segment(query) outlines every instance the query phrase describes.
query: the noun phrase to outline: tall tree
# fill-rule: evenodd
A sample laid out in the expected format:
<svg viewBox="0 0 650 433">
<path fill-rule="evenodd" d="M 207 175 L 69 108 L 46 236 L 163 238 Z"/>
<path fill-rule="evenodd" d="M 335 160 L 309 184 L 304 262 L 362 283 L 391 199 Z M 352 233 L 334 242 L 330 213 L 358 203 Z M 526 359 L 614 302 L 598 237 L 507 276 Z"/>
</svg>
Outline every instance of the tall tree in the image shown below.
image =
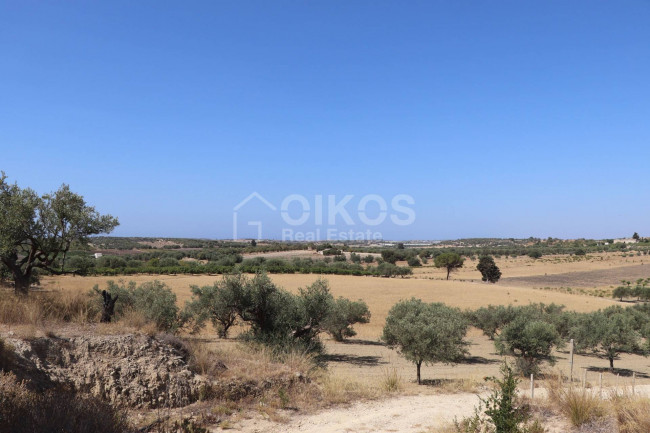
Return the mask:
<svg viewBox="0 0 650 433">
<path fill-rule="evenodd" d="M 455 253 L 444 253 L 435 257 L 434 262 L 435 266 L 439 268 L 445 268 L 447 271 L 447 275 L 446 279 L 448 280 L 452 271 L 454 271 L 463 266 L 464 260 L 459 254 Z"/>
<path fill-rule="evenodd" d="M 494 259 L 490 256 L 482 256 L 479 260 L 479 262 L 477 266 L 477 270 L 481 271 L 482 277 L 482 281 L 486 281 L 492 283 L 496 283 L 500 279 L 501 275 L 501 271 L 495 263 Z"/>
<path fill-rule="evenodd" d="M 22 189 L 16 184 L 9 184 L 6 180 L 6 176 L 3 171 L 0 177 L 0 260 L 11 273 L 15 284 L 16 293 L 27 294 L 34 269 L 42 269 L 55 274 L 64 274 L 65 256 L 74 242 L 87 242 L 88 236 L 112 231 L 119 224 L 117 219 L 109 215 L 101 215 L 92 207 L 87 205 L 82 196 L 71 192 L 68 186 L 64 184 L 56 191 L 50 194 L 39 196 L 30 188 Z"/>
<path fill-rule="evenodd" d="M 397 348 L 407 359 L 415 364 L 417 369 L 417 383 L 421 384 L 421 364 L 438 362 L 455 363 L 467 353 L 466 347 L 467 343 L 464 339 L 468 325 L 460 311 L 440 303 L 434 303 L 428 304 L 418 299 L 413 299 L 400 301 L 392 307 L 388 314 L 383 332 L 382 339 L 391 347 Z"/>
</svg>

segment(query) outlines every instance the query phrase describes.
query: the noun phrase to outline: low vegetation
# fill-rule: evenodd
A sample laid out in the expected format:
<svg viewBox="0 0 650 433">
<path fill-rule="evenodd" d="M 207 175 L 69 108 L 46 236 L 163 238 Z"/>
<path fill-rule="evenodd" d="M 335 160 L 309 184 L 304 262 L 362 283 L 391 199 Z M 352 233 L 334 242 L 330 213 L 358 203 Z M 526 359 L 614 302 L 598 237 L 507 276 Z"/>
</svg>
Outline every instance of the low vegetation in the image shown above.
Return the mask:
<svg viewBox="0 0 650 433">
<path fill-rule="evenodd" d="M 181 321 L 189 324 L 192 330 L 201 329 L 209 318 L 221 335 L 225 336 L 229 328 L 238 321 L 247 324 L 249 328 L 242 336 L 242 338 L 264 344 L 281 351 L 298 350 L 321 352 L 322 347 L 319 336 L 323 332 L 328 332 L 338 341 L 356 334 L 352 327 L 356 323 L 367 323 L 370 318 L 370 313 L 366 304 L 360 301 L 355 302 L 344 298 L 335 299 L 331 294 L 326 280 L 318 279 L 295 295 L 277 287 L 265 273 L 258 273 L 252 278 L 239 274 L 224 276 L 222 280 L 211 286 L 192 288 L 193 300 L 185 306 Z"/>
<path fill-rule="evenodd" d="M 533 419 L 529 406 L 517 394 L 518 381 L 509 365 L 504 363 L 501 370 L 501 378 L 490 377 L 485 379 L 495 384 L 493 392 L 485 398 L 481 398 L 481 403 L 475 410 L 474 416 L 455 421 L 452 431 L 456 433 L 541 433 L 545 432 L 538 419 Z"/>
</svg>

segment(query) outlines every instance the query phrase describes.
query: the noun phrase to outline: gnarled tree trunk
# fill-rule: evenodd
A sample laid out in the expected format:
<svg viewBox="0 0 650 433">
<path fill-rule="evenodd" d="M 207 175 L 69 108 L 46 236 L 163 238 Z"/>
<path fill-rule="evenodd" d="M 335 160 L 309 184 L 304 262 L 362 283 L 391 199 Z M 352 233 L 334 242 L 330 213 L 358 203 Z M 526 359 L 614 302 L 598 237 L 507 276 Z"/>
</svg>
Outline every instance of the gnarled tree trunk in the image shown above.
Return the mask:
<svg viewBox="0 0 650 433">
<path fill-rule="evenodd" d="M 31 271 L 28 275 L 24 273 L 19 270 L 12 270 L 13 277 L 14 281 L 15 294 L 20 295 L 27 295 L 29 290 L 31 277 Z"/>
<path fill-rule="evenodd" d="M 118 294 L 114 298 L 105 290 L 102 291 L 103 303 L 103 307 L 102 316 L 100 321 L 103 323 L 107 323 L 111 322 L 111 320 L 114 314 L 114 309 L 115 303 L 118 298 Z"/>
</svg>

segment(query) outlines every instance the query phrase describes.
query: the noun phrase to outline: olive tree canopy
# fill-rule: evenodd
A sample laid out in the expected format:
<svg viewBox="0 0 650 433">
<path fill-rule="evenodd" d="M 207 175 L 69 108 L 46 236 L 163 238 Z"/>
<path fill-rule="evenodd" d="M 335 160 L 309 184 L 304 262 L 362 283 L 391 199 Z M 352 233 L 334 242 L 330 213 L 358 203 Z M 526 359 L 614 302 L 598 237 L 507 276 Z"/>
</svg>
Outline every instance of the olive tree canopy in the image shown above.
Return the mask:
<svg viewBox="0 0 650 433">
<path fill-rule="evenodd" d="M 83 197 L 70 191 L 69 186 L 64 184 L 55 192 L 39 196 L 31 188 L 22 189 L 16 184 L 9 184 L 6 180 L 6 176 L 3 171 L 0 177 L 0 261 L 8 270 L 14 280 L 16 293 L 27 294 L 34 269 L 39 268 L 55 274 L 62 274 L 65 256 L 74 242 L 87 242 L 88 236 L 103 233 L 109 233 L 119 224 L 117 219 L 109 215 L 101 215 L 92 207 L 87 205 Z"/>
<path fill-rule="evenodd" d="M 422 363 L 429 364 L 437 362 L 450 363 L 457 362 L 467 354 L 467 343 L 464 339 L 468 326 L 460 310 L 449 307 L 441 303 L 425 303 L 418 299 L 413 298 L 409 300 L 402 300 L 392 307 L 387 316 L 382 338 L 389 346 L 395 348 L 408 360 L 414 363 L 417 369 L 417 383 L 421 384 L 421 376 L 420 372 Z"/>
</svg>

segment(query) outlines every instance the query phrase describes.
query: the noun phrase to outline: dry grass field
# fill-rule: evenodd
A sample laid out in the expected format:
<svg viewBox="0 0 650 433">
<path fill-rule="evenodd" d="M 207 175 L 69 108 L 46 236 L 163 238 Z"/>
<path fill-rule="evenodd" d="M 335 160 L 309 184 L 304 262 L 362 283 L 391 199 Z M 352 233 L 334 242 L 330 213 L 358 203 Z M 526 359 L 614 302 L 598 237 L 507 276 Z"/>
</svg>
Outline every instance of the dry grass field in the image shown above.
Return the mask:
<svg viewBox="0 0 650 433">
<path fill-rule="evenodd" d="M 585 257 L 549 256 L 536 260 L 526 257 L 497 259 L 497 264 L 502 269 L 504 280 L 496 284 L 480 283 L 480 274 L 475 269 L 477 260 L 467 260 L 464 268 L 453 274 L 449 281 L 445 281 L 445 272 L 429 264 L 415 270 L 410 278 L 387 278 L 329 275 L 325 277 L 329 282 L 333 295 L 365 300 L 373 314 L 369 324 L 356 326 L 358 336 L 346 343 L 327 342 L 329 368 L 339 376 L 360 379 L 375 380 L 385 374 L 387 369 L 396 368 L 405 383 L 414 380 L 415 369 L 395 352 L 380 344 L 379 340 L 388 310 L 399 300 L 414 297 L 430 302 L 440 302 L 463 309 L 471 309 L 491 304 L 520 305 L 536 302 L 564 304 L 568 310 L 587 312 L 617 304 L 609 298 L 566 293 L 550 290 L 537 290 L 543 287 L 555 287 L 552 281 L 561 281 L 564 287 L 578 287 L 588 280 L 588 287 L 598 287 L 610 290 L 616 279 L 632 279 L 650 276 L 650 265 L 642 264 L 644 257 L 624 257 L 619 253 L 590 255 Z M 436 365 L 423 367 L 423 377 L 438 384 L 454 380 L 481 381 L 484 376 L 497 374 L 501 358 L 495 353 L 494 344 L 475 329 L 469 333 L 471 356 L 467 362 L 454 366 Z M 166 283 L 174 290 L 181 305 L 191 298 L 190 285 L 210 285 L 221 276 L 197 275 L 157 276 L 139 275 L 122 279 L 142 282 L 157 279 Z M 42 282 L 44 289 L 89 290 L 95 284 L 104 285 L 111 277 L 63 277 L 45 277 Z M 615 365 L 626 373 L 636 372 L 639 382 L 650 382 L 650 359 L 625 354 Z M 277 285 L 294 292 L 313 282 L 319 275 L 280 274 L 270 276 Z M 584 368 L 588 369 L 588 381 L 596 381 L 599 369 L 607 367 L 607 361 L 596 357 L 576 356 L 576 371 L 581 375 Z M 557 368 L 567 371 L 567 353 L 559 352 Z M 613 384 L 630 379 L 617 377 L 605 372 L 605 383 Z"/>
</svg>

